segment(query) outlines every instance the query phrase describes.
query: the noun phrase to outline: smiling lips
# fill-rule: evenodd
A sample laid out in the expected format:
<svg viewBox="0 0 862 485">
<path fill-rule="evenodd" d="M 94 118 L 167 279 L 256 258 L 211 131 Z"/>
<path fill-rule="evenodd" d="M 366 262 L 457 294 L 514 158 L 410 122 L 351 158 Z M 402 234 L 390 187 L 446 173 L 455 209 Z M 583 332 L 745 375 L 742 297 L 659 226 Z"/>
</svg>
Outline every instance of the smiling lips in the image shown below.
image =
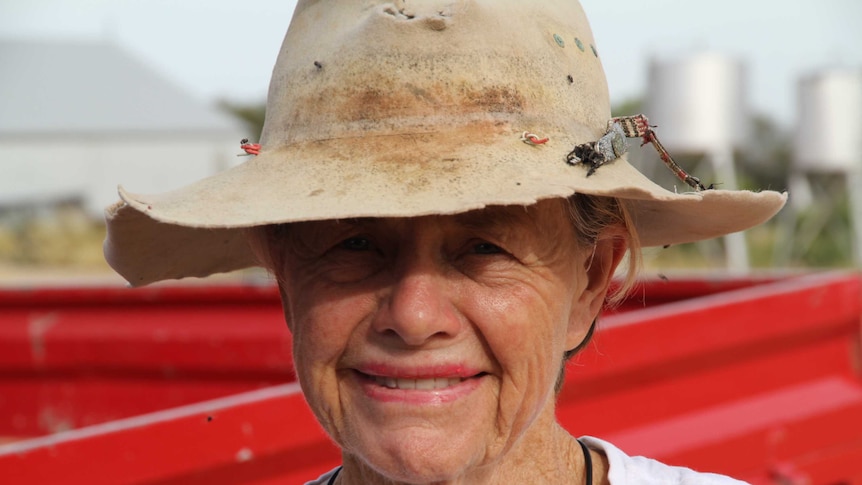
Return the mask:
<svg viewBox="0 0 862 485">
<path fill-rule="evenodd" d="M 469 369 L 461 365 L 449 365 L 407 369 L 397 368 L 387 365 L 371 365 L 356 369 L 357 373 L 366 380 L 385 388 L 396 390 L 414 390 L 423 391 L 448 389 L 459 385 L 468 380 L 482 376 L 486 373 L 475 369 Z"/>
<path fill-rule="evenodd" d="M 355 369 L 355 375 L 366 396 L 382 403 L 396 403 L 418 405 L 437 405 L 457 401 L 469 395 L 479 387 L 487 373 L 474 370 L 468 370 L 460 366 L 453 366 L 406 370 L 392 368 L 388 366 L 374 366 L 371 368 Z"/>
</svg>

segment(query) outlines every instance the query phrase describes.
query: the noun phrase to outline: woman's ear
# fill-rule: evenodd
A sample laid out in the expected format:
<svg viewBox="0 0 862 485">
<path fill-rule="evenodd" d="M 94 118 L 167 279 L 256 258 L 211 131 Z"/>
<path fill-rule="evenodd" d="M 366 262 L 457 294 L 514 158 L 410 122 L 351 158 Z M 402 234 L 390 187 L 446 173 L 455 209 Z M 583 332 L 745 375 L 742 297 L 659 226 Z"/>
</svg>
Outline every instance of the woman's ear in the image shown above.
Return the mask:
<svg viewBox="0 0 862 485">
<path fill-rule="evenodd" d="M 582 290 L 577 296 L 569 323 L 567 349 L 573 349 L 582 342 L 592 323 L 598 316 L 605 302 L 614 275 L 627 250 L 627 235 L 623 227 L 607 228 L 599 237 L 583 262 L 583 274 L 586 278 L 586 283 Z"/>
<path fill-rule="evenodd" d="M 603 306 L 615 273 L 626 252 L 628 246 L 625 231 L 621 228 L 609 228 L 596 241 L 591 258 L 586 263 L 585 270 L 588 281 L 583 296 L 588 304 L 589 312 L 593 319 L 597 317 Z"/>
</svg>

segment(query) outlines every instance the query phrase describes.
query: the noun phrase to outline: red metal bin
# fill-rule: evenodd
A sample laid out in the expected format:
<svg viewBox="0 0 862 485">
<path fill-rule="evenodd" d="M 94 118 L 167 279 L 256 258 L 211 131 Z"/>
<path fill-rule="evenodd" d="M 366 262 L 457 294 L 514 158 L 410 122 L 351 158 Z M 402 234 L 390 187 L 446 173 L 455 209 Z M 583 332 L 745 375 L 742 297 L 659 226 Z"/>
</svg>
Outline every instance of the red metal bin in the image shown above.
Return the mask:
<svg viewBox="0 0 862 485">
<path fill-rule="evenodd" d="M 0 446 L 0 483 L 47 484 L 287 484 L 302 483 L 339 463 L 338 455 L 310 414 L 295 383 L 290 356 L 290 337 L 282 321 L 277 292 L 271 287 L 163 287 L 142 289 L 8 290 L 0 293 L 0 433 L 9 443 Z M 619 309 L 604 316 L 594 342 L 570 365 L 558 407 L 560 421 L 575 433 L 604 437 L 630 454 L 643 454 L 674 464 L 727 474 L 755 483 L 862 484 L 862 277 L 852 272 L 760 279 L 680 279 L 647 281 Z"/>
</svg>

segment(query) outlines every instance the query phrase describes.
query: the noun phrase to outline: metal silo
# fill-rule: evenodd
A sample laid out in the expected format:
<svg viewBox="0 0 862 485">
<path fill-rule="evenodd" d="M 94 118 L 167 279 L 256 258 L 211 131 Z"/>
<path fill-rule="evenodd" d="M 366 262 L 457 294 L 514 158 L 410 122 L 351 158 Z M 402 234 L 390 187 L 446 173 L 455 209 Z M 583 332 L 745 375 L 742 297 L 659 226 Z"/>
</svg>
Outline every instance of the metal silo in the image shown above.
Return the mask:
<svg viewBox="0 0 862 485">
<path fill-rule="evenodd" d="M 798 87 L 798 117 L 795 137 L 793 161 L 796 169 L 805 172 L 850 172 L 862 169 L 862 70 L 841 69 L 824 71 L 801 78 Z"/>
<path fill-rule="evenodd" d="M 748 115 L 746 103 L 745 72 L 743 63 L 737 59 L 714 53 L 701 53 L 693 56 L 671 60 L 652 60 L 649 70 L 647 114 L 653 124 L 658 125 L 662 143 L 670 150 L 682 153 L 705 154 L 742 147 L 748 131 Z"/>
<path fill-rule="evenodd" d="M 649 67 L 646 113 L 652 124 L 656 125 L 659 138 L 671 154 L 699 155 L 707 160 L 722 188 L 729 189 L 737 188 L 733 156 L 734 149 L 743 147 L 749 130 L 749 117 L 746 102 L 745 68 L 740 60 L 717 53 L 701 53 L 677 59 L 653 59 Z M 725 237 L 726 263 L 729 270 L 744 271 L 749 268 L 747 248 L 743 234 L 732 234 Z"/>
<path fill-rule="evenodd" d="M 798 109 L 793 151 L 793 173 L 791 177 L 791 198 L 794 214 L 803 210 L 814 211 L 820 217 L 809 217 L 816 222 L 800 227 L 794 237 L 804 253 L 810 249 L 818 233 L 828 231 L 826 223 L 834 217 L 843 194 L 848 202 L 852 258 L 858 264 L 862 263 L 862 173 L 862 69 L 827 69 L 801 78 L 798 85 Z"/>
</svg>

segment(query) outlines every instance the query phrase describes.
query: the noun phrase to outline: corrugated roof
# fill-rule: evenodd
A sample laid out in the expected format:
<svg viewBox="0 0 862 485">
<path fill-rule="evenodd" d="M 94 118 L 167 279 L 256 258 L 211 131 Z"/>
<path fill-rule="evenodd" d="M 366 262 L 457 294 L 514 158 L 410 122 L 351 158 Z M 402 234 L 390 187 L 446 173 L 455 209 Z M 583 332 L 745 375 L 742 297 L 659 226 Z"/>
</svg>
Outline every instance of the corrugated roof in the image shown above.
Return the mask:
<svg viewBox="0 0 862 485">
<path fill-rule="evenodd" d="M 228 115 L 196 99 L 158 74 L 154 70 L 114 45 L 94 42 L 62 42 L 0 41 L 0 134 L 60 132 L 64 133 L 136 131 L 236 131 L 241 124 Z"/>
</svg>

